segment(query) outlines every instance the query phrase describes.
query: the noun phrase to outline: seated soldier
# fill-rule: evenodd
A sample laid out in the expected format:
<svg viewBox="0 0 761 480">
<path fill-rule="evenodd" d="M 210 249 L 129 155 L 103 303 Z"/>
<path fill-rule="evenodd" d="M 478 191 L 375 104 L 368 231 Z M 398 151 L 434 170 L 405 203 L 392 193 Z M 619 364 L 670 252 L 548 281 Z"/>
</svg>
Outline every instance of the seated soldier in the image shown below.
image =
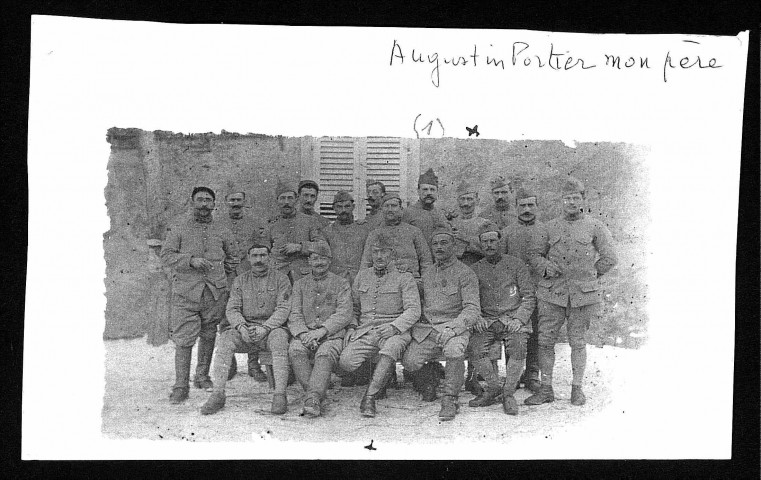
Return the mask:
<svg viewBox="0 0 761 480">
<path fill-rule="evenodd" d="M 205 415 L 216 413 L 225 405 L 225 384 L 228 378 L 228 373 L 234 353 L 246 353 L 252 350 L 266 350 L 271 351 L 275 385 L 271 409 L 273 414 L 284 414 L 287 410 L 286 388 L 290 369 L 288 362 L 288 333 L 284 327 L 290 312 L 291 285 L 286 275 L 270 267 L 270 250 L 268 246 L 255 244 L 248 251 L 247 257 L 251 265 L 251 269 L 235 278 L 227 305 L 226 314 L 229 325 L 220 335 L 214 359 L 213 380 L 213 391 L 209 399 L 201 408 L 201 413 Z"/>
<path fill-rule="evenodd" d="M 332 256 L 329 245 L 324 240 L 310 244 L 308 261 L 312 272 L 294 283 L 288 327 L 293 336 L 289 348 L 289 356 L 295 375 L 307 394 L 302 413 L 309 417 L 317 417 L 322 414 L 321 403 L 325 396 L 329 383 L 331 374 L 338 362 L 344 342 L 345 327 L 351 322 L 352 307 L 350 286 L 348 280 L 329 271 Z M 314 358 L 314 368 L 310 363 L 310 358 Z"/>
<path fill-rule="evenodd" d="M 504 412 L 511 415 L 518 415 L 518 406 L 514 396 L 526 356 L 527 341 L 531 328 L 530 318 L 536 303 L 534 288 L 528 268 L 524 261 L 512 256 L 501 253 L 501 234 L 497 225 L 490 221 L 479 228 L 479 239 L 485 258 L 470 266 L 478 278 L 480 294 L 481 318 L 476 323 L 469 343 L 469 353 L 476 370 L 487 381 L 487 389 L 468 403 L 472 407 L 488 406 L 497 402 L 497 397 L 502 394 Z M 498 373 L 489 357 L 490 349 L 504 341 L 508 358 L 506 381 L 501 389 Z"/>
<path fill-rule="evenodd" d="M 412 328 L 412 340 L 404 355 L 403 362 L 405 369 L 414 375 L 430 360 L 436 360 L 442 353 L 445 358 L 445 390 L 439 415 L 440 420 L 454 420 L 458 407 L 457 400 L 464 381 L 465 366 L 464 359 L 472 325 L 480 318 L 480 304 L 477 278 L 473 271 L 455 257 L 455 241 L 451 228 L 439 227 L 434 230 L 432 237 L 432 248 L 435 264 L 422 275 L 423 291 L 423 316 Z"/>
<path fill-rule="evenodd" d="M 419 319 L 421 310 L 418 287 L 411 273 L 398 271 L 392 263 L 394 242 L 387 233 L 381 232 L 370 243 L 373 267 L 361 269 L 356 278 L 352 290 L 354 306 L 354 319 L 347 332 L 345 346 L 339 361 L 340 367 L 346 372 L 355 372 L 366 360 L 372 360 L 377 354 L 379 358 L 370 383 L 360 404 L 360 413 L 366 417 L 374 417 L 376 413 L 375 400 L 384 397 L 385 389 L 390 376 L 411 340 L 409 329 Z"/>
</svg>

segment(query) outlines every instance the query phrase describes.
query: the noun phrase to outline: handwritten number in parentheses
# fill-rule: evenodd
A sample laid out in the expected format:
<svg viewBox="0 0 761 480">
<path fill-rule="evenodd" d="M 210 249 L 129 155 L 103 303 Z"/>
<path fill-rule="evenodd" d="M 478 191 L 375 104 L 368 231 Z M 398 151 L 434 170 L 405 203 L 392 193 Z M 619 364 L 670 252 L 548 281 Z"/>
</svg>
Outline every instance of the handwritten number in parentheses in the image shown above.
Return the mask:
<svg viewBox="0 0 761 480">
<path fill-rule="evenodd" d="M 420 129 L 419 131 L 417 126 L 420 118 L 423 114 L 418 114 L 415 118 L 413 125 L 414 130 L 418 139 L 420 138 L 420 134 L 421 130 L 427 137 L 435 137 L 438 132 L 434 131 L 435 133 L 431 135 L 436 123 L 441 130 L 439 137 L 443 138 L 445 133 L 445 129 L 442 122 L 438 117 L 433 120 L 431 120 Z"/>
</svg>

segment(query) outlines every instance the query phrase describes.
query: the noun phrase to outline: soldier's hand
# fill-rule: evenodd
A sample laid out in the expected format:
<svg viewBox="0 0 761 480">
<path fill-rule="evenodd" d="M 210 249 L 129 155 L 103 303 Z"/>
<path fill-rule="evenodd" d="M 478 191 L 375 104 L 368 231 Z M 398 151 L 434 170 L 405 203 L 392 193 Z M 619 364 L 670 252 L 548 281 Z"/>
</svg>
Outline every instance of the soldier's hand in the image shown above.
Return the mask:
<svg viewBox="0 0 761 480">
<path fill-rule="evenodd" d="M 377 331 L 381 339 L 385 339 L 389 338 L 397 333 L 397 331 L 394 326 L 389 323 L 385 324 L 374 327 Z"/>
<path fill-rule="evenodd" d="M 301 251 L 302 247 L 300 244 L 296 243 L 286 243 L 282 248 L 282 253 L 288 255 Z"/>
<path fill-rule="evenodd" d="M 251 333 L 246 325 L 242 325 L 238 327 L 238 330 L 241 336 L 242 340 L 246 343 L 253 343 L 251 336 Z"/>
<path fill-rule="evenodd" d="M 475 331 L 480 333 L 484 332 L 489 329 L 489 324 L 488 320 L 484 318 L 480 318 L 475 324 L 474 327 Z"/>
<path fill-rule="evenodd" d="M 519 331 L 522 327 L 524 325 L 518 319 L 514 318 L 509 318 L 508 317 L 506 326 L 508 333 L 515 333 Z"/>
<path fill-rule="evenodd" d="M 204 270 L 209 270 L 213 268 L 213 264 L 209 261 L 204 258 L 192 257 L 190 260 L 190 265 L 192 268 Z"/>
<path fill-rule="evenodd" d="M 320 327 L 320 328 L 312 330 L 304 334 L 302 341 L 303 344 L 308 345 L 316 343 L 328 333 L 324 327 Z"/>
<path fill-rule="evenodd" d="M 258 342 L 262 340 L 266 337 L 269 332 L 270 331 L 266 328 L 262 326 L 256 326 L 254 329 L 253 336 L 252 338 L 253 342 Z"/>
<path fill-rule="evenodd" d="M 546 277 L 551 278 L 556 277 L 562 274 L 562 270 L 558 265 L 553 262 L 548 262 L 548 263 L 545 270 L 546 276 Z"/>
<path fill-rule="evenodd" d="M 448 341 L 452 339 L 455 335 L 454 331 L 450 328 L 445 328 L 440 334 L 439 336 L 438 343 L 441 347 L 444 347 Z"/>
<path fill-rule="evenodd" d="M 348 344 L 352 337 L 355 332 L 355 328 L 350 328 L 346 330 L 344 338 L 344 347 Z"/>
</svg>

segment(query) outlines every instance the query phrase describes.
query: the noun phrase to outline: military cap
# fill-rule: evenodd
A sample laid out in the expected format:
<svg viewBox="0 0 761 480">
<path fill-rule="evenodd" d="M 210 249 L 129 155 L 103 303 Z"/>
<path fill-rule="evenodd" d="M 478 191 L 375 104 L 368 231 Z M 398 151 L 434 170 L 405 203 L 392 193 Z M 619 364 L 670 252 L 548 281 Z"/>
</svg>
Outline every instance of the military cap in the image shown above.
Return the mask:
<svg viewBox="0 0 761 480">
<path fill-rule="evenodd" d="M 386 202 L 393 199 L 398 199 L 401 205 L 402 201 L 401 198 L 398 193 L 393 193 L 389 192 L 391 193 L 386 193 L 381 199 L 381 205 L 382 205 Z"/>
<path fill-rule="evenodd" d="M 376 247 L 382 249 L 394 249 L 394 243 L 393 239 L 390 235 L 385 232 L 379 232 L 375 237 L 373 241 L 371 246 Z"/>
<path fill-rule="evenodd" d="M 277 198 L 284 193 L 288 192 L 292 192 L 297 195 L 298 191 L 296 185 L 291 182 L 282 182 L 279 178 L 277 184 L 275 193 Z"/>
<path fill-rule="evenodd" d="M 485 222 L 479 227 L 478 232 L 479 239 L 481 235 L 485 233 L 491 232 L 495 232 L 500 233 L 500 229 L 497 224 L 491 221 L 486 221 L 488 222 Z"/>
<path fill-rule="evenodd" d="M 516 201 L 520 199 L 524 199 L 532 197 L 538 198 L 536 194 L 533 189 L 530 188 L 525 186 L 521 186 L 517 191 L 515 197 Z"/>
<path fill-rule="evenodd" d="M 456 196 L 458 197 L 464 195 L 468 193 L 477 193 L 477 188 L 467 181 L 467 180 L 463 180 L 458 186 L 456 190 Z"/>
<path fill-rule="evenodd" d="M 301 180 L 298 185 L 298 189 L 297 192 L 301 192 L 299 191 L 304 187 L 314 188 L 318 193 L 319 191 L 319 187 L 316 181 L 306 179 L 308 180 Z"/>
<path fill-rule="evenodd" d="M 445 226 L 441 225 L 436 227 L 433 231 L 431 235 L 431 239 L 433 239 L 436 235 L 443 234 L 449 235 L 453 237 L 454 239 L 454 233 L 451 228 L 447 225 Z"/>
<path fill-rule="evenodd" d="M 490 189 L 492 190 L 506 186 L 507 184 L 503 176 L 498 176 L 496 177 L 490 181 Z"/>
<path fill-rule="evenodd" d="M 215 193 L 211 188 L 203 186 L 196 186 L 192 191 L 191 198 L 195 197 L 197 193 L 202 191 L 207 193 L 211 195 L 212 199 L 215 201 Z"/>
<path fill-rule="evenodd" d="M 327 257 L 332 259 L 332 253 L 329 244 L 326 242 L 321 240 L 319 241 L 310 243 L 307 249 L 309 254 L 313 253 Z"/>
<path fill-rule="evenodd" d="M 570 175 L 565 181 L 560 192 L 564 195 L 575 193 L 579 193 L 584 194 L 585 190 L 584 184 L 578 179 Z"/>
<path fill-rule="evenodd" d="M 354 199 L 352 195 L 347 191 L 346 191 L 340 190 L 342 191 L 339 191 L 334 195 L 333 204 L 340 202 L 346 201 L 350 201 L 354 202 Z"/>
<path fill-rule="evenodd" d="M 430 167 L 426 172 L 419 176 L 418 185 L 423 184 L 433 185 L 438 187 L 438 178 L 433 171 Z"/>
</svg>

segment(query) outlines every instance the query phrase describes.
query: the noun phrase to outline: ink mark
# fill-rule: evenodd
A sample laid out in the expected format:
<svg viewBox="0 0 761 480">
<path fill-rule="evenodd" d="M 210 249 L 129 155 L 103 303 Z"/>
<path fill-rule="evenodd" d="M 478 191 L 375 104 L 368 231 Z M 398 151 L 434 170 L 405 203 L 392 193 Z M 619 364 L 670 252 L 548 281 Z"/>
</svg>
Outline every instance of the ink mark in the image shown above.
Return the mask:
<svg viewBox="0 0 761 480">
<path fill-rule="evenodd" d="M 430 137 L 432 133 L 432 129 L 434 125 L 434 120 L 430 120 L 425 126 L 420 129 L 428 136 Z M 418 114 L 415 118 L 413 124 L 413 128 L 415 132 L 418 139 L 420 138 L 420 132 L 417 127 L 417 123 L 422 114 Z M 435 120 L 441 128 L 441 136 L 443 139 L 445 130 L 443 124 L 439 118 L 435 118 Z"/>
<path fill-rule="evenodd" d="M 690 40 L 683 40 L 683 42 L 698 44 L 700 44 L 699 42 Z"/>
<path fill-rule="evenodd" d="M 481 135 L 480 134 L 477 129 L 478 129 L 478 125 L 475 125 L 473 128 L 465 127 L 468 132 L 468 135 L 469 137 L 473 135 L 474 133 L 477 137 Z"/>
<path fill-rule="evenodd" d="M 369 450 L 371 451 L 376 450 L 378 449 L 374 447 L 373 446 L 373 441 L 371 438 L 371 441 L 369 445 L 362 447 Z"/>
</svg>

